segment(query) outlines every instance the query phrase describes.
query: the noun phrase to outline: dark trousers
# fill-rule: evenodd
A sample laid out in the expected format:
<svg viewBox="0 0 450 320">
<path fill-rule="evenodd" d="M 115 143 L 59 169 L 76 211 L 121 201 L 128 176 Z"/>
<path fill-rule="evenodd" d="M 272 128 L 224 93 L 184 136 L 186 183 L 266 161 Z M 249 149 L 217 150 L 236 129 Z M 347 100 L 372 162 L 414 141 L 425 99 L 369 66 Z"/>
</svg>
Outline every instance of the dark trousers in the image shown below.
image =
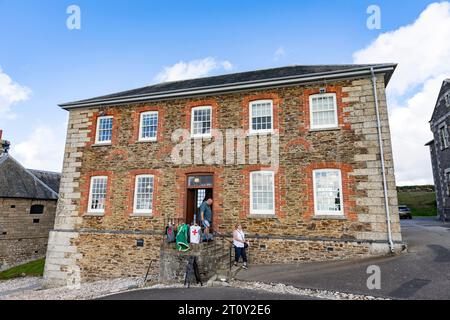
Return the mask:
<svg viewBox="0 0 450 320">
<path fill-rule="evenodd" d="M 246 263 L 247 263 L 247 259 L 246 250 L 245 248 L 241 248 L 235 247 L 235 262 L 238 263 L 241 257 L 243 258 L 243 262 Z"/>
</svg>

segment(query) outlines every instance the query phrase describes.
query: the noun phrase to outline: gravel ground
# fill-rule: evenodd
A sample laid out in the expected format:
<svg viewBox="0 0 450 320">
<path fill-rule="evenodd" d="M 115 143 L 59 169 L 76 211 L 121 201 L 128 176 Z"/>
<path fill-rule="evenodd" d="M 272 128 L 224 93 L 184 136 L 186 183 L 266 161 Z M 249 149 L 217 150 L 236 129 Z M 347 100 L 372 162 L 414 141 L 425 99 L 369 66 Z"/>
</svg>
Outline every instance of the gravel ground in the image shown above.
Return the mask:
<svg viewBox="0 0 450 320">
<path fill-rule="evenodd" d="M 103 296 L 128 290 L 135 288 L 139 285 L 140 281 L 139 279 L 129 279 L 131 278 L 100 281 L 81 285 L 79 288 L 74 289 L 70 289 L 66 287 L 49 289 L 42 289 L 42 278 L 21 278 L 17 279 L 0 282 L 0 300 L 88 300 L 98 298 Z"/>
<path fill-rule="evenodd" d="M 354 294 L 340 292 L 334 291 L 311 289 L 302 289 L 282 284 L 270 284 L 258 282 L 234 281 L 230 285 L 236 288 L 247 289 L 262 291 L 266 291 L 272 293 L 297 295 L 310 297 L 329 300 L 389 300 L 391 299 L 380 298 L 371 296 Z"/>
<path fill-rule="evenodd" d="M 141 280 L 128 278 L 111 280 L 107 280 L 84 284 L 75 289 L 70 289 L 66 287 L 49 289 L 43 289 L 42 284 L 42 278 L 19 278 L 12 280 L 4 281 L 0 282 L 0 300 L 88 300 L 101 298 L 113 294 L 141 290 L 140 286 Z M 275 294 L 292 295 L 331 300 L 383 300 L 383 299 L 370 296 L 345 293 L 333 291 L 310 289 L 302 289 L 282 284 L 270 284 L 258 282 L 234 281 L 229 284 L 227 283 L 221 285 L 238 289 L 250 290 Z M 183 288 L 183 285 L 155 285 L 145 288 L 148 290 Z"/>
</svg>

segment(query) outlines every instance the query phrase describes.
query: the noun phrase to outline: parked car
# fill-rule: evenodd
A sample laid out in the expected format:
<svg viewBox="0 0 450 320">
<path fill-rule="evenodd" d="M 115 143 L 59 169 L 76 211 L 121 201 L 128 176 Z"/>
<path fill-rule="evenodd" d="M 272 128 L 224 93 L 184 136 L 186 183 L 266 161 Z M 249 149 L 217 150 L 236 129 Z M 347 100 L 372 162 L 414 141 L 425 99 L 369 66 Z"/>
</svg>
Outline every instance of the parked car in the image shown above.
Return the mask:
<svg viewBox="0 0 450 320">
<path fill-rule="evenodd" d="M 408 206 L 404 205 L 399 205 L 399 213 L 400 219 L 412 219 L 412 215 L 411 210 Z"/>
</svg>

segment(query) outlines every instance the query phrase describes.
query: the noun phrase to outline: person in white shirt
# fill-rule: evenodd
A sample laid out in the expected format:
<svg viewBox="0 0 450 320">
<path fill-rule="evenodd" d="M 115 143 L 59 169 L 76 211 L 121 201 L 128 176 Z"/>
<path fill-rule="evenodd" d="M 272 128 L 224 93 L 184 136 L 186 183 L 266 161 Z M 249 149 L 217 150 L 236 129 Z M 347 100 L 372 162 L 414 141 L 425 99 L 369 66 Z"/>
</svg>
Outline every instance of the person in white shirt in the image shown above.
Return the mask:
<svg viewBox="0 0 450 320">
<path fill-rule="evenodd" d="M 237 224 L 233 233 L 233 242 L 235 249 L 235 261 L 234 265 L 237 266 L 239 262 L 241 255 L 244 263 L 243 266 L 244 269 L 248 269 L 247 262 L 246 248 L 250 246 L 250 244 L 245 238 L 245 234 L 242 228 L 242 224 Z"/>
</svg>

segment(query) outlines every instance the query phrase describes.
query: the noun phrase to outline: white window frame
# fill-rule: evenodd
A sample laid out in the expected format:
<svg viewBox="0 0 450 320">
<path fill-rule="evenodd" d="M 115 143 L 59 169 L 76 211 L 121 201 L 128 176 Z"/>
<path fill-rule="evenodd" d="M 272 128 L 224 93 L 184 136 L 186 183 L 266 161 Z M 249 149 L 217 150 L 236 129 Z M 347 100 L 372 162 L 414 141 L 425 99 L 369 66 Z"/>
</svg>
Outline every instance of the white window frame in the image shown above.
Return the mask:
<svg viewBox="0 0 450 320">
<path fill-rule="evenodd" d="M 275 200 L 276 196 L 275 191 L 275 175 L 273 171 L 252 171 L 254 172 L 250 172 L 250 182 L 249 186 L 250 190 L 250 215 L 275 215 Z M 273 186 L 272 184 L 273 200 L 272 198 L 273 204 L 273 210 L 255 210 L 253 207 L 253 178 L 254 180 L 253 175 L 256 174 L 269 174 L 272 176 Z"/>
<path fill-rule="evenodd" d="M 154 196 L 154 192 L 155 176 L 150 174 L 145 174 L 141 175 L 137 175 L 135 178 L 134 194 L 133 207 L 133 214 L 152 215 L 153 213 Z M 152 202 L 151 208 L 149 209 L 137 209 L 137 198 L 138 186 L 139 178 L 152 178 L 153 180 Z"/>
<path fill-rule="evenodd" d="M 449 148 L 449 135 L 448 128 L 446 124 L 443 124 L 438 128 L 439 142 L 441 150 L 443 150 Z M 444 136 L 442 136 L 442 129 L 444 132 Z"/>
<path fill-rule="evenodd" d="M 212 106 L 199 106 L 191 109 L 191 137 L 194 138 L 209 138 L 212 136 L 213 124 L 213 110 Z M 194 112 L 199 110 L 210 110 L 210 116 L 211 114 L 210 121 L 210 133 L 202 134 L 194 134 Z"/>
<path fill-rule="evenodd" d="M 96 131 L 95 144 L 99 145 L 106 144 L 111 144 L 112 142 L 113 131 L 114 123 L 114 117 L 112 116 L 99 116 L 97 119 Z M 111 137 L 111 140 L 99 141 L 100 124 L 102 119 L 112 119 Z"/>
<path fill-rule="evenodd" d="M 273 100 L 256 100 L 258 101 L 253 101 L 249 103 L 249 133 L 252 134 L 256 134 L 273 133 L 274 131 L 274 105 Z M 255 104 L 262 104 L 265 103 L 270 103 L 271 107 L 271 129 L 267 129 L 255 130 L 253 128 L 253 112 L 253 108 Z"/>
<path fill-rule="evenodd" d="M 339 128 L 338 109 L 336 93 L 324 93 L 322 94 L 318 94 L 310 95 L 309 98 L 309 102 L 310 122 L 310 126 L 311 130 L 331 129 L 335 129 Z M 335 123 L 327 125 L 314 125 L 313 118 L 313 99 L 320 97 L 333 97 L 334 104 L 335 108 L 334 110 L 335 116 Z"/>
<path fill-rule="evenodd" d="M 159 120 L 159 115 L 158 111 L 150 111 L 146 112 L 142 112 L 140 115 L 139 128 L 139 132 L 138 141 L 143 142 L 156 142 L 158 139 L 159 124 L 160 118 Z M 152 114 L 156 114 L 157 118 L 157 122 L 156 135 L 155 137 L 144 137 L 142 136 L 143 132 L 143 120 L 145 115 L 154 115 Z"/>
<path fill-rule="evenodd" d="M 108 182 L 109 184 L 108 178 L 109 180 L 108 176 L 92 176 L 90 180 L 89 196 L 87 212 L 89 213 L 104 214 L 105 212 L 106 206 L 106 202 L 108 195 Z M 92 205 L 93 187 L 93 183 L 94 179 L 105 179 L 106 181 L 105 200 L 105 205 L 103 209 L 92 209 Z"/>
<path fill-rule="evenodd" d="M 345 216 L 344 211 L 344 194 L 342 186 L 342 171 L 339 169 L 321 169 L 317 170 L 313 170 L 312 175 L 313 173 L 313 190 L 314 208 L 314 212 L 315 216 L 319 217 L 324 216 L 330 216 L 343 217 Z M 339 176 L 340 200 L 341 211 L 324 211 L 318 210 L 317 204 L 318 204 L 317 200 L 317 196 L 316 173 L 318 172 L 337 172 Z"/>
</svg>

